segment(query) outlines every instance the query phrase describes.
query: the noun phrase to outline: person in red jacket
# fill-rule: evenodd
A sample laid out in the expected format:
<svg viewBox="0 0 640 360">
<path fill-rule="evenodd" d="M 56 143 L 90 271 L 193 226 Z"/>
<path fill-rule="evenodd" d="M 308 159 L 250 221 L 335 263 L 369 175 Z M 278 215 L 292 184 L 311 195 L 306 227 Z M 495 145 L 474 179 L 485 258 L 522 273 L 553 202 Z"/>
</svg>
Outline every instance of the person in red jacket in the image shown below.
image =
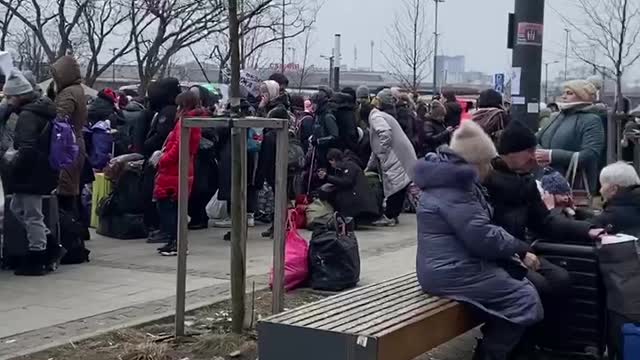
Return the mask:
<svg viewBox="0 0 640 360">
<path fill-rule="evenodd" d="M 179 147 L 181 132 L 181 118 L 186 117 L 201 117 L 209 115 L 207 110 L 201 107 L 199 98 L 195 93 L 187 91 L 180 94 L 176 99 L 178 109 L 176 125 L 167 138 L 158 164 L 153 196 L 156 201 L 162 229 L 169 237 L 169 243 L 158 250 L 162 256 L 177 256 L 177 231 L 179 167 Z M 189 194 L 191 192 L 194 176 L 194 164 L 202 134 L 200 128 L 190 128 L 189 153 L 190 159 L 188 181 Z"/>
</svg>

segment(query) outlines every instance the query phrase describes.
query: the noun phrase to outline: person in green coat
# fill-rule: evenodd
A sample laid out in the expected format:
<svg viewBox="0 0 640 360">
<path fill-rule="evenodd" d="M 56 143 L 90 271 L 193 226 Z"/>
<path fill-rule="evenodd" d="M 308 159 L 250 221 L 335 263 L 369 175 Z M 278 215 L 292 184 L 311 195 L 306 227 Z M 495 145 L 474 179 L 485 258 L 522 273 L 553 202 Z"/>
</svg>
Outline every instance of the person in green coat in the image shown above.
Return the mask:
<svg viewBox="0 0 640 360">
<path fill-rule="evenodd" d="M 540 130 L 537 135 L 539 147 L 536 153 L 536 158 L 540 166 L 550 166 L 562 174 L 566 174 L 572 158 L 575 153 L 579 153 L 579 170 L 586 173 L 591 193 L 596 192 L 601 157 L 605 148 L 605 134 L 602 122 L 597 107 L 593 103 L 596 97 L 597 89 L 592 83 L 584 80 L 574 80 L 565 83 L 560 113 L 554 114 L 549 123 Z"/>
</svg>

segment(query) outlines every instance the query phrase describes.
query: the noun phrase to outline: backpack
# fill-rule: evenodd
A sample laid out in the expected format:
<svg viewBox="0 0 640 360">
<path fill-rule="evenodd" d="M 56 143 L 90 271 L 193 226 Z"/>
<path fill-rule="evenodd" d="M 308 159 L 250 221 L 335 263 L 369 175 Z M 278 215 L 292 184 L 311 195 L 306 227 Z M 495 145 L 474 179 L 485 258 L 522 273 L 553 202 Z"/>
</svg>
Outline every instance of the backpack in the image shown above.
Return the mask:
<svg viewBox="0 0 640 360">
<path fill-rule="evenodd" d="M 50 136 L 49 163 L 52 169 L 57 171 L 66 169 L 73 165 L 78 156 L 79 148 L 73 127 L 68 116 L 61 118 L 58 115 L 54 120 L 50 122 Z"/>
<path fill-rule="evenodd" d="M 106 121 L 98 121 L 93 125 L 89 131 L 90 133 L 90 146 L 88 150 L 89 162 L 94 169 L 101 169 L 105 168 L 111 159 L 112 152 L 114 144 L 110 126 Z"/>
<path fill-rule="evenodd" d="M 290 140 L 288 148 L 288 172 L 294 172 L 303 171 L 305 164 L 305 155 L 304 151 L 299 143 L 299 142 Z"/>
</svg>

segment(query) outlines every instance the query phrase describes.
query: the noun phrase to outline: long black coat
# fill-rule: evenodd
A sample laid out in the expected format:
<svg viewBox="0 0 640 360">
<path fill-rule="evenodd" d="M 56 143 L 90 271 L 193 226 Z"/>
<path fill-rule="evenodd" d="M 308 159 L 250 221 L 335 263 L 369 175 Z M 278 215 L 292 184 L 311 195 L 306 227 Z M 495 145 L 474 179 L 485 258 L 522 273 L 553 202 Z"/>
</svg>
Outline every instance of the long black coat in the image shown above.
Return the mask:
<svg viewBox="0 0 640 360">
<path fill-rule="evenodd" d="M 56 117 L 56 109 L 54 104 L 50 99 L 42 97 L 34 100 L 18 109 L 19 115 L 16 127 L 14 142 L 14 147 L 17 152 L 10 165 L 10 180 L 7 186 L 8 193 L 19 193 L 41 195 L 49 195 L 58 185 L 58 173 L 50 167 L 48 159 L 50 138 L 50 131 L 46 131 L 49 122 Z"/>
<path fill-rule="evenodd" d="M 451 132 L 448 131 L 444 123 L 443 123 L 431 118 L 427 118 L 423 125 L 422 141 L 421 142 L 422 147 L 419 149 L 419 157 L 422 157 L 428 153 L 437 151 L 435 150 L 442 145 L 448 145 L 451 138 Z"/>
<path fill-rule="evenodd" d="M 623 233 L 636 236 L 640 236 L 640 186 L 634 186 L 619 191 L 615 196 L 605 203 L 602 213 L 592 219 L 592 223 L 599 228 L 605 228 L 612 225 L 614 233 Z"/>
<path fill-rule="evenodd" d="M 378 215 L 378 207 L 375 196 L 371 192 L 365 175 L 362 169 L 355 163 L 349 160 L 347 160 L 338 164 L 334 175 L 327 176 L 327 182 L 336 186 L 335 200 L 334 203 L 335 209 L 345 216 L 356 218 L 370 217 L 374 217 Z"/>
<path fill-rule="evenodd" d="M 512 172 L 502 160 L 499 159 L 493 162 L 494 170 L 485 182 L 489 195 L 489 200 L 494 209 L 493 223 L 502 227 L 512 235 L 521 240 L 527 240 L 529 232 L 536 238 L 542 238 L 546 240 L 561 242 L 577 243 L 590 242 L 588 235 L 591 224 L 587 222 L 571 220 L 559 215 L 554 216 L 547 208 L 542 199 L 533 175 L 522 175 Z"/>
</svg>

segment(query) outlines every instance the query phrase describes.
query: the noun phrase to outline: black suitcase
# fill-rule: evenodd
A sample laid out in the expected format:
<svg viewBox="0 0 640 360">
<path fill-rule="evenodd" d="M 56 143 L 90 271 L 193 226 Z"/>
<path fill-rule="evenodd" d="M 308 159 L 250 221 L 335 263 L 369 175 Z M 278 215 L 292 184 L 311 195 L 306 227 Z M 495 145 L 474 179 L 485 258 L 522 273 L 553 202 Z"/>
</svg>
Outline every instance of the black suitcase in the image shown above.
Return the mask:
<svg viewBox="0 0 640 360">
<path fill-rule="evenodd" d="M 3 229 L 2 243 L 0 256 L 2 267 L 12 269 L 16 267 L 21 257 L 27 254 L 28 250 L 28 242 L 25 228 L 18 220 L 10 209 L 10 205 L 14 195 L 7 195 L 5 198 L 4 216 L 2 225 Z M 59 241 L 60 237 L 59 218 L 59 212 L 57 198 L 55 195 L 43 196 L 43 212 L 45 216 L 45 224 L 53 236 L 48 237 L 47 251 L 53 251 L 60 247 Z M 51 264 L 51 270 L 55 270 L 59 263 Z"/>
<path fill-rule="evenodd" d="M 566 269 L 571 275 L 572 285 L 567 299 L 569 303 L 563 315 L 556 314 L 550 318 L 543 320 L 540 331 L 541 337 L 538 344 L 543 349 L 555 355 L 569 356 L 571 358 L 583 358 L 602 359 L 604 355 L 606 346 L 606 293 L 599 269 L 598 260 L 595 247 L 538 242 L 534 246 L 535 253 L 553 263 Z"/>
</svg>

